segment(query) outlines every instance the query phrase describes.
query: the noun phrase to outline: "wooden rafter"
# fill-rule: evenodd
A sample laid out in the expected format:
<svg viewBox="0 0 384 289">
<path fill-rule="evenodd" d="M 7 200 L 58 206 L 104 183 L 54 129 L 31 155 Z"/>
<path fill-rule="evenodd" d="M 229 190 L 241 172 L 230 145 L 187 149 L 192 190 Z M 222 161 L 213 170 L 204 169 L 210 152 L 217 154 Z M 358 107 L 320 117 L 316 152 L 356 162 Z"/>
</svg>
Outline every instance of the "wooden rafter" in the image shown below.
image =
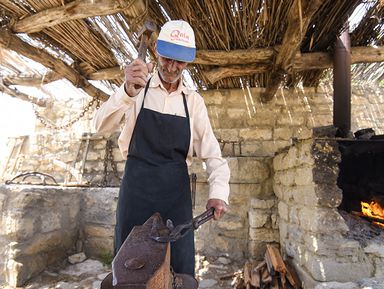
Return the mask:
<svg viewBox="0 0 384 289">
<path fill-rule="evenodd" d="M 52 71 L 51 71 L 46 74 L 42 76 L 31 77 L 19 76 L 10 76 L 4 77 L 3 81 L 7 86 L 12 85 L 18 85 L 27 86 L 38 87 L 56 80 L 58 80 L 62 77 L 60 75 Z"/>
<path fill-rule="evenodd" d="M 108 0 L 77 0 L 62 6 L 53 8 L 42 11 L 22 19 L 18 21 L 13 25 L 12 30 L 17 33 L 32 33 L 40 31 L 46 28 L 54 26 L 67 21 L 83 19 L 89 17 L 115 14 L 119 12 L 125 11 L 127 15 L 134 18 L 143 14 L 146 8 L 143 0 L 120 1 Z"/>
<path fill-rule="evenodd" d="M 0 82 L 0 91 L 5 93 L 9 95 L 10 96 L 26 101 L 28 101 L 41 107 L 46 107 L 47 105 L 47 101 L 46 99 L 36 98 L 36 97 L 25 94 L 15 89 L 10 88 L 6 85 L 5 84 Z"/>
<path fill-rule="evenodd" d="M 262 98 L 264 102 L 271 100 L 275 94 L 283 78 L 284 74 L 288 71 L 293 62 L 295 55 L 299 50 L 301 44 L 311 20 L 312 17 L 324 1 L 325 0 L 294 0 L 292 5 L 288 14 L 288 26 L 283 38 L 281 47 L 278 53 L 274 64 L 274 68 L 270 77 L 270 81 Z"/>
<path fill-rule="evenodd" d="M 212 84 L 224 78 L 248 75 L 259 73 L 267 72 L 271 70 L 272 62 L 273 48 L 267 48 L 265 49 L 257 49 L 255 53 L 251 50 L 246 50 L 233 52 L 219 51 L 197 51 L 197 55 L 194 64 L 206 64 L 220 66 L 209 70 L 205 71 L 205 75 Z M 296 54 L 292 62 L 292 70 L 298 72 L 308 70 L 332 68 L 332 57 L 329 53 L 319 52 Z M 384 62 L 384 47 L 352 47 L 351 54 L 351 64 L 362 63 Z M 97 71 L 86 76 L 91 80 L 109 80 L 123 78 L 124 74 L 120 67 L 113 67 Z M 236 57 L 241 54 L 248 54 L 249 58 L 244 59 Z M 230 65 L 222 65 L 225 63 Z"/>
<path fill-rule="evenodd" d="M 7 30 L 3 29 L 4 30 L 0 30 L 0 47 L 12 50 L 20 54 L 40 63 L 46 67 L 49 68 L 70 81 L 74 86 L 81 88 L 92 97 L 97 98 L 101 100 L 106 100 L 109 96 L 105 93 L 99 89 L 90 84 L 86 78 L 84 77 L 74 69 L 69 66 L 62 61 L 52 56 L 43 50 L 32 46 L 18 38 L 18 37 Z"/>
</svg>

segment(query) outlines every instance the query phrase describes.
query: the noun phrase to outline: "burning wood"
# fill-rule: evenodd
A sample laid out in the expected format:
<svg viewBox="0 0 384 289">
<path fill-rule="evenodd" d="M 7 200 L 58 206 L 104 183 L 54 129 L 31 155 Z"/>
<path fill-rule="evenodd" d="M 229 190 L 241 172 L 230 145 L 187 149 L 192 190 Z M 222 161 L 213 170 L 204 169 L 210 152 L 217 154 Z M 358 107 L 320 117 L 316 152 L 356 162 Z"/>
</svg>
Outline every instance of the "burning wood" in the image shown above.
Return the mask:
<svg viewBox="0 0 384 289">
<path fill-rule="evenodd" d="M 244 266 L 243 274 L 237 275 L 234 288 L 237 289 L 301 289 L 301 283 L 293 267 L 288 261 L 284 262 L 280 254 L 278 249 L 274 246 L 268 244 L 265 254 L 264 261 L 257 264 L 247 261 Z"/>
<path fill-rule="evenodd" d="M 358 216 L 369 221 L 377 226 L 383 228 L 384 230 L 384 210 L 380 203 L 375 201 L 371 201 L 370 203 L 366 202 L 361 202 L 361 212 L 352 211 L 351 213 L 356 216 Z"/>
<path fill-rule="evenodd" d="M 371 201 L 370 203 L 365 202 L 361 202 L 362 213 L 366 216 L 371 217 L 378 219 L 384 220 L 384 210 L 379 203 L 375 201 Z"/>
</svg>

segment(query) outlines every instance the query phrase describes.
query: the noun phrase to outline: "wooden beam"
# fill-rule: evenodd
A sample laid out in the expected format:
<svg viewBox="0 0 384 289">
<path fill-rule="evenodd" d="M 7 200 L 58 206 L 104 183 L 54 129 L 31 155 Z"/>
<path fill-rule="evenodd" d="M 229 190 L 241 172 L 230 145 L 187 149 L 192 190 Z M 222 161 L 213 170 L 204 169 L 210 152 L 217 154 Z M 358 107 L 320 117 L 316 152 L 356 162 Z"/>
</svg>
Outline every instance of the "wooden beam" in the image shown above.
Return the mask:
<svg viewBox="0 0 384 289">
<path fill-rule="evenodd" d="M 3 80 L 4 84 L 8 86 L 11 85 L 18 85 L 27 86 L 38 87 L 45 84 L 58 80 L 62 77 L 56 73 L 52 71 L 49 71 L 48 73 L 42 76 L 32 77 L 26 77 L 14 75 L 12 76 L 7 76 L 3 78 Z"/>
<path fill-rule="evenodd" d="M 109 97 L 107 94 L 90 84 L 87 79 L 86 79 L 75 70 L 62 61 L 52 56 L 43 50 L 32 46 L 25 42 L 20 39 L 9 31 L 4 29 L 0 30 L 0 47 L 12 50 L 22 55 L 35 61 L 40 63 L 46 67 L 49 68 L 70 81 L 74 85 L 79 88 L 81 88 L 92 97 L 97 98 L 104 101 Z"/>
<path fill-rule="evenodd" d="M 237 65 L 215 68 L 207 71 L 205 74 L 207 78 L 212 84 L 226 77 L 230 77 L 248 75 L 270 71 L 272 69 L 271 65 L 267 65 L 263 62 L 259 63 L 257 59 L 252 59 L 252 65 L 245 65 L 243 66 Z M 331 53 L 316 52 L 311 53 L 305 53 L 301 54 L 299 53 L 295 55 L 291 69 L 297 72 L 311 70 L 333 68 L 333 62 Z M 384 62 L 384 47 L 352 47 L 351 52 L 351 64 L 363 63 Z"/>
<path fill-rule="evenodd" d="M 18 90 L 10 88 L 4 84 L 0 82 L 0 91 L 5 93 L 12 97 L 14 97 L 24 101 L 27 101 L 37 105 L 38 106 L 42 107 L 46 107 L 47 105 L 47 99 L 36 98 L 36 97 L 28 95 L 18 91 Z"/>
<path fill-rule="evenodd" d="M 272 99 L 281 83 L 285 74 L 290 68 L 294 59 L 295 55 L 299 50 L 301 44 L 311 20 L 312 17 L 324 1 L 325 0 L 294 0 L 294 1 L 288 13 L 288 26 L 283 38 L 281 47 L 278 53 L 270 79 L 270 82 L 267 87 L 265 94 L 262 95 L 262 100 L 266 102 Z"/>
<path fill-rule="evenodd" d="M 143 0 L 127 1 L 101 0 L 76 0 L 65 5 L 45 10 L 24 18 L 20 20 L 13 25 L 12 30 L 17 33 L 32 33 L 69 21 L 82 19 L 90 17 L 115 14 L 119 12 L 126 11 L 128 16 L 134 18 L 141 15 L 145 12 L 146 6 Z"/>
<path fill-rule="evenodd" d="M 123 79 L 124 77 L 124 73 L 123 69 L 120 68 L 122 67 L 111 67 L 113 68 L 108 68 L 100 70 L 96 72 L 92 73 L 87 76 L 88 79 L 93 80 L 104 80 Z"/>
<path fill-rule="evenodd" d="M 251 75 L 253 74 L 267 72 L 270 68 L 266 65 L 262 65 L 255 64 L 251 65 L 234 65 L 226 67 L 222 67 L 209 70 L 209 71 L 205 72 L 205 75 L 209 81 L 212 84 L 222 79 L 229 77 L 233 77 L 247 75 Z"/>
<path fill-rule="evenodd" d="M 273 48 L 269 48 L 249 49 L 243 50 L 221 51 L 198 50 L 196 53 L 196 58 L 193 63 L 195 64 L 210 65 L 217 65 L 222 66 L 226 65 L 243 64 L 266 63 L 271 63 L 272 58 L 275 52 L 278 47 Z"/>
</svg>

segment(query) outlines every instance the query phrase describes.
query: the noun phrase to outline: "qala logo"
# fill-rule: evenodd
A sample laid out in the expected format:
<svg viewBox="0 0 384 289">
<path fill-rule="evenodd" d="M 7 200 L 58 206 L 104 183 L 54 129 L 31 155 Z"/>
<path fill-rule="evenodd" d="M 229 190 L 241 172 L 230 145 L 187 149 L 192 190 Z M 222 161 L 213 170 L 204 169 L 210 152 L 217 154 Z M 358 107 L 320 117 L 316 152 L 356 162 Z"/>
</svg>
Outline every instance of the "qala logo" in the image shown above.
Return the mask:
<svg viewBox="0 0 384 289">
<path fill-rule="evenodd" d="M 178 30 L 173 30 L 170 35 L 171 39 L 173 40 L 177 40 L 185 42 L 188 42 L 189 40 L 189 35 L 185 34 L 187 33 L 181 32 Z"/>
</svg>

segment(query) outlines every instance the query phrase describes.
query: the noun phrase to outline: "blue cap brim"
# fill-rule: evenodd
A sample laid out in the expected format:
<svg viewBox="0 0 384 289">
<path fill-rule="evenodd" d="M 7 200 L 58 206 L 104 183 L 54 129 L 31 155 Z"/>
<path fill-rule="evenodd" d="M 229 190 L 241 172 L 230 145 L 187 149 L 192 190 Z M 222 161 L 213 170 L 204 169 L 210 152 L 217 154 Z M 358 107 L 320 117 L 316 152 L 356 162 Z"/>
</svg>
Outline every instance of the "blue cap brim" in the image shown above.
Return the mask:
<svg viewBox="0 0 384 289">
<path fill-rule="evenodd" d="M 179 45 L 160 40 L 158 40 L 157 43 L 157 51 L 159 54 L 161 56 L 172 59 L 185 62 L 192 62 L 195 58 L 196 52 L 196 48 L 192 48 Z"/>
</svg>

